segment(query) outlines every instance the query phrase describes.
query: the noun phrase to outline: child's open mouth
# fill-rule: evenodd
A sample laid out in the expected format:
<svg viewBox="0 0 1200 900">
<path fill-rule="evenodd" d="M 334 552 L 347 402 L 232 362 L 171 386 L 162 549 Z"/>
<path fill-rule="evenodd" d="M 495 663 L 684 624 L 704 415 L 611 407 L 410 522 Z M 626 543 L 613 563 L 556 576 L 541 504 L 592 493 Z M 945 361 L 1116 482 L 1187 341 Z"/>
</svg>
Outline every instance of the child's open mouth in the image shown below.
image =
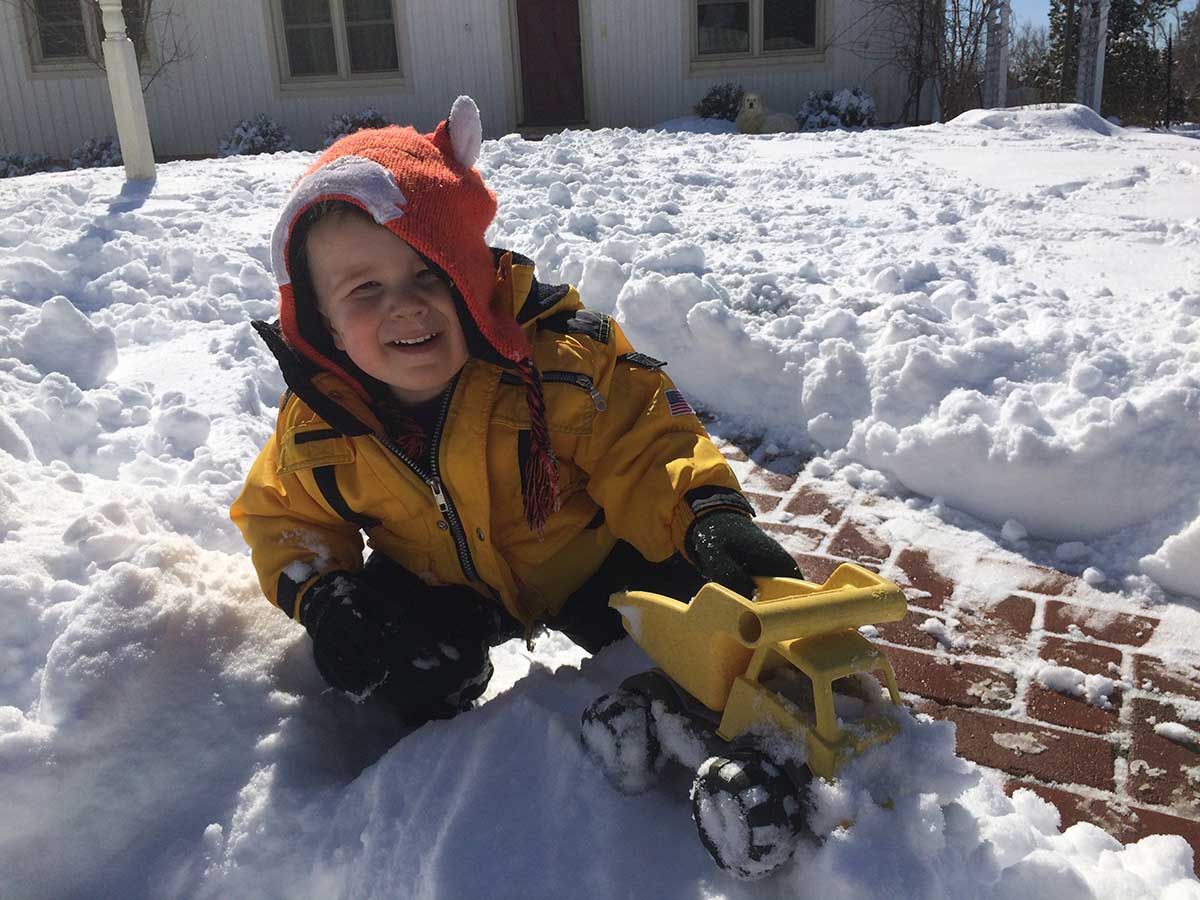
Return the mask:
<svg viewBox="0 0 1200 900">
<path fill-rule="evenodd" d="M 394 340 L 388 343 L 388 346 L 401 352 L 414 352 L 423 351 L 429 349 L 436 344 L 441 332 L 434 332 L 428 334 L 411 338 L 405 338 Z"/>
</svg>

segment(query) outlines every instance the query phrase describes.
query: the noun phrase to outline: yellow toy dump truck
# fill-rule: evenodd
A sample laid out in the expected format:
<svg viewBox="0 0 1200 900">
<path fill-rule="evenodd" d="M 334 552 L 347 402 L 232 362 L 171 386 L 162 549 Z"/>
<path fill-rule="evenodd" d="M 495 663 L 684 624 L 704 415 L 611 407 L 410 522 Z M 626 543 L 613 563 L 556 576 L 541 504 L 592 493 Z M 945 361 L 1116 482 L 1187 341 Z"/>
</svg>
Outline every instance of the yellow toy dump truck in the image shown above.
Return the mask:
<svg viewBox="0 0 1200 900">
<path fill-rule="evenodd" d="M 858 565 L 843 564 L 821 585 L 788 578 L 755 579 L 758 594 L 753 602 L 716 583 L 707 583 L 689 604 L 656 594 L 633 591 L 613 595 L 609 604 L 621 613 L 626 630 L 659 667 L 626 679 L 617 691 L 600 697 L 582 714 L 581 741 L 616 788 L 631 794 L 653 786 L 669 759 L 697 770 L 691 793 L 693 816 L 702 842 L 720 867 L 743 879 L 766 876 L 787 861 L 807 829 L 808 787 L 813 775 L 832 780 L 841 766 L 866 748 L 888 741 L 899 728 L 880 703 L 900 704 L 893 668 L 878 647 L 857 631 L 860 626 L 903 618 L 907 609 L 904 595 L 895 584 Z M 871 673 L 881 674 L 885 695 Z"/>
</svg>

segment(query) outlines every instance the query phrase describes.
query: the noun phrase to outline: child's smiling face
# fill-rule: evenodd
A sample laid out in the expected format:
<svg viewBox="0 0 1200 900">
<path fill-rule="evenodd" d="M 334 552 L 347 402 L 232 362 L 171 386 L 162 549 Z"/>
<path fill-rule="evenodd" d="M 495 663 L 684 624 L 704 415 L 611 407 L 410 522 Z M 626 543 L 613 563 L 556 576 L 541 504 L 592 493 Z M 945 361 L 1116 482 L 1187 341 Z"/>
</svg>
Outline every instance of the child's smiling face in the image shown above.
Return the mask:
<svg viewBox="0 0 1200 900">
<path fill-rule="evenodd" d="M 309 268 L 321 316 L 338 349 L 343 350 L 360 369 L 390 386 L 395 397 L 404 404 L 418 404 L 437 396 L 466 362 L 469 351 L 450 288 L 409 245 L 386 228 L 355 214 L 335 214 L 318 221 L 308 233 L 306 246 Z"/>
</svg>

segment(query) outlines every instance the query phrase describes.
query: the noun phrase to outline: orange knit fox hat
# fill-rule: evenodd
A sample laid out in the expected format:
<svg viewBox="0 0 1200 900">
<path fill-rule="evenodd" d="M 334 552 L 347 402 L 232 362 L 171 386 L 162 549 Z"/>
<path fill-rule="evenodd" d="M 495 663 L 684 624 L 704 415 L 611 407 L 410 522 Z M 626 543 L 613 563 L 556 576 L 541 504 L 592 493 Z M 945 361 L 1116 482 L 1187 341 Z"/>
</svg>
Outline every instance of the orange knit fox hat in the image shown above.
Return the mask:
<svg viewBox="0 0 1200 900">
<path fill-rule="evenodd" d="M 485 340 L 503 358 L 515 364 L 524 379 L 531 418 L 531 452 L 525 472 L 525 513 L 531 527 L 540 533 L 549 515 L 558 508 L 557 469 L 546 424 L 540 377 L 532 363 L 532 348 L 511 311 L 511 301 L 496 293 L 497 271 L 484 235 L 496 212 L 496 199 L 474 167 L 480 152 L 482 136 L 479 111 L 471 97 L 459 96 L 448 115 L 431 134 L 422 135 L 411 127 L 392 126 L 359 131 L 333 143 L 297 183 L 275 226 L 272 243 L 272 265 L 280 291 L 280 324 L 285 340 L 300 355 L 348 383 L 368 403 L 371 399 L 361 372 L 348 361 L 321 349 L 329 343 L 317 311 L 297 302 L 292 283 L 289 254 L 293 230 L 304 212 L 323 200 L 339 200 L 356 205 L 445 272 L 462 297 L 468 312 Z"/>
</svg>

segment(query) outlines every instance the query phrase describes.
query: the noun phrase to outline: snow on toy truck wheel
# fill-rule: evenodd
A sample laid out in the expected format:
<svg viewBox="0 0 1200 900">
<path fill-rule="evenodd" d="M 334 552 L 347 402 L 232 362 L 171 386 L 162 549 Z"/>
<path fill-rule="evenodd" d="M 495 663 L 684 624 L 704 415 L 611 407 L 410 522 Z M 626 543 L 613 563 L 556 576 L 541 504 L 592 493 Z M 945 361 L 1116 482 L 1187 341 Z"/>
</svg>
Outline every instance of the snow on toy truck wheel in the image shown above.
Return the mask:
<svg viewBox="0 0 1200 900">
<path fill-rule="evenodd" d="M 789 775 L 758 752 L 746 750 L 708 758 L 699 768 L 691 792 L 693 815 L 701 841 L 720 867 L 736 877 L 749 880 L 767 876 L 788 861 L 795 849 L 799 836 L 807 830 L 801 793 Z"/>
<path fill-rule="evenodd" d="M 596 761 L 610 782 L 622 792 L 630 794 L 643 792 L 656 783 L 666 761 L 656 736 L 649 699 L 639 693 L 624 688 L 597 698 L 583 713 L 580 734 L 581 743 Z"/>
</svg>

